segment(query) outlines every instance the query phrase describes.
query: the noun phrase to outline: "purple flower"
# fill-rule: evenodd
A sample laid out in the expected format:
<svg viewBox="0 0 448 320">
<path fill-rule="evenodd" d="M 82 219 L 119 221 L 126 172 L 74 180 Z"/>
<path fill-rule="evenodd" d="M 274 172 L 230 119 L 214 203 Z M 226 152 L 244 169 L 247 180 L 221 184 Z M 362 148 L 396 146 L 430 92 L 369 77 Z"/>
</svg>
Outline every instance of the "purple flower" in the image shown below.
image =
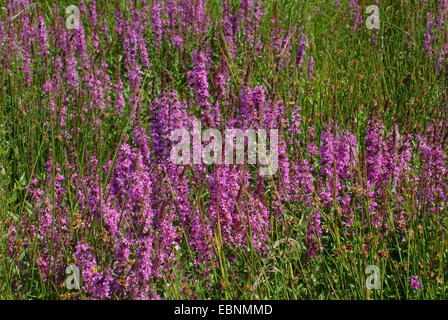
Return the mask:
<svg viewBox="0 0 448 320">
<path fill-rule="evenodd" d="M 306 44 L 308 40 L 306 34 L 302 33 L 299 40 L 299 45 L 297 49 L 296 56 L 296 65 L 299 70 L 300 68 L 303 63 L 305 56 Z"/>
<path fill-rule="evenodd" d="M 308 78 L 311 79 L 312 79 L 312 77 L 314 70 L 314 58 L 311 56 L 309 56 L 308 59 Z"/>
<path fill-rule="evenodd" d="M 163 10 L 161 1 L 153 1 L 151 4 L 151 19 L 152 27 L 154 34 L 154 46 L 156 47 L 160 47 L 162 42 L 163 30 L 164 26 L 164 22 L 162 19 L 162 10 Z"/>
<path fill-rule="evenodd" d="M 412 277 L 408 277 L 408 279 L 411 285 L 411 287 L 413 290 L 417 290 L 422 288 L 424 286 L 420 283 L 419 278 L 417 275 L 413 275 Z"/>
</svg>

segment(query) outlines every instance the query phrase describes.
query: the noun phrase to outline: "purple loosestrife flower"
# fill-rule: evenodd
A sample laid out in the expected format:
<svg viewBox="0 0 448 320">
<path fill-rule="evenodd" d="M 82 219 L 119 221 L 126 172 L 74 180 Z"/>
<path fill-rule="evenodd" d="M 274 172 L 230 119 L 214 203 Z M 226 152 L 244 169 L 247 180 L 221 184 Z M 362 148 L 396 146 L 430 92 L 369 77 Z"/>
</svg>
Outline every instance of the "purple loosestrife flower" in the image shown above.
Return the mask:
<svg viewBox="0 0 448 320">
<path fill-rule="evenodd" d="M 64 267 L 61 256 L 68 243 L 69 237 L 67 213 L 67 209 L 64 201 L 65 195 L 65 189 L 63 185 L 65 178 L 61 173 L 61 169 L 57 167 L 53 168 L 51 157 L 44 166 L 46 166 L 47 176 L 39 189 L 38 185 L 38 181 L 35 177 L 27 187 L 27 196 L 33 208 L 34 214 L 24 215 L 18 225 L 9 229 L 14 230 L 14 235 L 9 238 L 10 245 L 20 240 L 25 249 L 32 245 L 34 250 L 25 250 L 23 256 L 19 258 L 21 251 L 13 250 L 8 251 L 20 268 L 24 262 L 28 263 L 32 261 L 36 261 L 37 271 L 45 283 L 51 278 L 57 281 L 62 281 Z"/>
<path fill-rule="evenodd" d="M 98 20 L 97 13 L 96 4 L 95 0 L 90 0 L 89 3 L 89 24 L 91 27 L 91 32 L 90 36 L 93 48 L 94 48 L 97 52 L 99 48 L 98 29 Z"/>
<path fill-rule="evenodd" d="M 98 77 L 101 76 L 96 72 L 89 75 L 88 81 L 86 85 L 87 91 L 91 97 L 88 102 L 89 109 L 95 116 L 99 112 L 103 112 L 105 108 L 105 105 L 103 89 L 101 81 Z M 93 119 L 93 123 L 95 126 L 99 126 L 101 121 L 97 116 Z"/>
<path fill-rule="evenodd" d="M 386 182 L 387 167 L 386 156 L 386 142 L 383 137 L 384 131 L 384 126 L 377 120 L 371 120 L 367 132 L 365 142 L 366 146 L 365 151 L 367 178 L 368 197 L 370 198 L 369 206 L 370 214 L 373 218 L 373 223 L 376 227 L 380 227 L 382 223 L 382 216 L 378 214 L 376 209 L 379 205 L 377 198 L 381 198 Z"/>
<path fill-rule="evenodd" d="M 193 23 L 195 33 L 200 34 L 198 35 L 205 34 L 205 33 L 209 25 L 210 19 L 206 13 L 205 2 L 202 0 L 195 0 L 194 5 L 195 6 L 191 6 L 192 13 L 193 19 L 192 21 Z"/>
<path fill-rule="evenodd" d="M 76 52 L 80 57 L 81 65 L 83 69 L 90 69 L 90 59 L 89 54 L 87 50 L 87 46 L 86 41 L 84 28 L 83 28 L 82 24 L 80 24 L 80 28 L 75 30 L 75 37 L 76 41 L 74 41 L 74 42 L 76 46 Z"/>
<path fill-rule="evenodd" d="M 68 58 L 67 56 L 66 65 L 66 72 L 65 77 L 67 82 L 70 87 L 76 90 L 79 88 L 79 83 L 78 74 L 76 68 L 78 64 L 75 56 L 73 51 L 71 49 Z"/>
<path fill-rule="evenodd" d="M 433 40 L 432 32 L 434 27 L 434 23 L 432 14 L 428 11 L 427 16 L 426 30 L 424 38 L 424 50 L 426 54 L 428 54 L 432 59 L 434 48 L 433 50 L 432 43 L 432 38 Z"/>
<path fill-rule="evenodd" d="M 320 148 L 321 161 L 321 167 L 320 172 L 323 179 L 323 186 L 319 193 L 320 201 L 325 206 L 332 205 L 336 202 L 337 207 L 333 209 L 340 210 L 345 217 L 344 223 L 347 228 L 352 227 L 353 211 L 350 206 L 351 198 L 347 189 L 347 184 L 355 173 L 355 169 L 357 165 L 357 141 L 355 136 L 349 131 L 340 131 L 336 125 L 332 123 L 322 134 L 322 144 Z"/>
<path fill-rule="evenodd" d="M 445 59 L 445 56 L 448 52 L 448 43 L 446 43 L 441 49 L 439 55 L 439 57 L 437 63 L 436 68 L 438 75 L 440 75 L 442 71 L 443 65 L 444 65 L 443 63 Z"/>
<path fill-rule="evenodd" d="M 311 79 L 312 79 L 314 70 L 314 58 L 311 56 L 309 56 L 308 59 L 308 78 Z"/>
<path fill-rule="evenodd" d="M 89 3 L 89 9 L 88 7 L 89 13 L 89 22 L 91 26 L 96 26 L 98 21 L 96 9 L 96 4 L 95 0 L 90 0 Z"/>
<path fill-rule="evenodd" d="M 418 275 L 413 275 L 412 277 L 408 277 L 408 280 L 411 285 L 411 287 L 413 290 L 417 290 L 422 288 L 424 286 L 420 283 Z"/>
<path fill-rule="evenodd" d="M 352 20 L 352 27 L 353 25 L 355 31 L 357 31 L 360 25 L 362 25 L 363 22 L 361 10 L 361 5 L 359 4 L 359 0 L 350 0 L 348 6 L 351 10 Z"/>
<path fill-rule="evenodd" d="M 125 106 L 125 102 L 123 92 L 123 84 L 120 77 L 119 78 L 115 84 L 115 89 L 114 91 L 116 95 L 115 109 L 118 114 L 121 114 L 123 111 L 123 107 Z"/>
<path fill-rule="evenodd" d="M 410 173 L 411 149 L 409 136 L 401 136 L 396 125 L 390 132 L 386 132 L 381 122 L 377 120 L 371 120 L 367 130 L 365 155 L 367 179 L 366 183 L 368 191 L 367 194 L 370 200 L 370 214 L 375 216 L 376 208 L 382 206 L 381 202 L 383 198 L 384 191 L 388 188 L 394 193 L 397 200 L 397 204 L 399 207 L 400 197 L 402 191 L 409 179 Z M 384 219 L 381 215 L 376 215 L 372 222 L 379 227 Z"/>
<path fill-rule="evenodd" d="M 164 163 L 169 159 L 170 151 L 170 143 L 169 138 L 170 130 L 185 128 L 189 128 L 194 119 L 187 112 L 187 106 L 184 102 L 179 100 L 175 91 L 170 92 L 164 92 L 161 97 L 155 99 L 150 107 L 150 112 L 152 145 L 153 150 L 158 162 L 162 162 Z"/>
<path fill-rule="evenodd" d="M 377 195 L 382 193 L 383 174 L 385 170 L 384 168 L 385 166 L 384 152 L 386 148 L 386 143 L 383 138 L 384 126 L 380 122 L 375 120 L 376 121 L 370 121 L 370 125 L 367 131 L 366 140 L 366 161 L 367 167 L 368 181 L 375 186 Z"/>
<path fill-rule="evenodd" d="M 144 66 L 150 65 L 149 64 L 148 56 L 143 34 L 145 30 L 146 20 L 142 17 L 145 15 L 134 7 L 131 11 L 132 16 L 132 20 L 129 22 L 123 18 L 121 13 L 117 13 L 116 18 L 119 25 L 120 36 L 122 43 L 124 60 L 127 73 L 126 75 L 129 79 L 129 85 L 132 90 L 131 101 L 130 105 L 134 106 L 132 95 L 136 95 L 139 90 L 142 79 L 141 72 L 142 68 L 139 61 L 139 55 L 142 60 Z"/>
<path fill-rule="evenodd" d="M 120 9 L 120 5 L 119 2 L 117 2 L 117 6 L 115 12 L 115 31 L 118 36 L 123 37 L 124 33 L 124 30 L 126 23 L 124 16 Z"/>
<path fill-rule="evenodd" d="M 112 92 L 111 84 L 111 80 L 109 75 L 108 66 L 109 68 L 108 64 L 104 59 L 100 64 L 99 73 L 98 77 L 102 88 L 103 88 L 103 96 L 104 106 L 107 107 L 110 105 L 111 101 L 111 90 Z"/>
<path fill-rule="evenodd" d="M 94 289 L 95 276 L 97 271 L 97 264 L 96 259 L 91 253 L 91 249 L 89 245 L 81 243 L 78 243 L 76 246 L 75 258 L 76 256 L 78 266 L 82 275 L 82 283 L 83 291 L 88 293 L 89 295 L 93 295 Z"/>
<path fill-rule="evenodd" d="M 41 16 L 39 16 L 38 21 L 39 25 L 38 32 L 38 36 L 41 49 L 40 54 L 44 55 L 45 56 L 49 55 L 49 52 L 47 48 L 47 32 L 44 20 L 45 19 Z"/>
<path fill-rule="evenodd" d="M 308 139 L 308 143 L 306 148 L 306 152 L 313 158 L 314 158 L 319 154 L 319 150 L 316 144 L 315 140 L 316 136 L 315 127 L 313 124 L 308 130 L 309 134 Z"/>
<path fill-rule="evenodd" d="M 232 23 L 232 18 L 233 18 L 230 12 L 229 5 L 229 0 L 225 0 L 222 2 L 223 18 L 222 22 L 223 24 L 223 31 L 226 42 L 226 47 L 228 50 L 231 59 L 235 56 L 236 46 L 233 38 L 234 34 L 234 29 Z"/>
<path fill-rule="evenodd" d="M 173 37 L 173 42 L 174 46 L 178 49 L 182 47 L 183 43 L 183 39 L 180 35 L 176 35 L 174 36 Z"/>
<path fill-rule="evenodd" d="M 291 187 L 289 191 L 290 199 L 294 201 L 298 200 L 306 205 L 309 210 L 311 208 L 314 190 L 314 180 L 313 171 L 314 167 L 308 159 L 300 159 L 297 163 L 293 163 L 290 171 L 291 181 Z"/>
<path fill-rule="evenodd" d="M 286 142 L 283 130 L 280 130 L 278 140 L 278 168 L 277 191 L 280 197 L 276 197 L 273 204 L 274 212 L 277 216 L 281 216 L 283 211 L 282 206 L 282 201 L 288 201 L 289 195 L 292 187 L 290 181 L 290 168 L 289 157 L 286 148 Z M 284 126 L 288 128 L 292 126 L 286 121 L 279 120 L 281 119 L 285 119 L 285 110 L 283 101 L 279 101 L 275 103 L 265 102 L 264 91 L 262 87 L 258 86 L 254 88 L 254 100 L 257 112 L 257 114 L 262 115 L 263 124 L 265 129 L 269 132 L 269 129 L 279 129 Z M 258 128 L 259 124 L 254 124 L 253 127 Z"/>
<path fill-rule="evenodd" d="M 247 43 L 251 46 L 257 48 L 259 44 L 259 36 L 256 35 L 258 28 L 259 28 L 261 19 L 265 14 L 263 6 L 258 0 L 240 0 L 240 4 L 238 20 L 242 21 L 245 29 L 245 34 Z"/>
<path fill-rule="evenodd" d="M 272 44 L 274 55 L 276 55 L 280 54 L 282 50 L 281 46 L 281 42 L 280 31 L 278 25 L 277 17 L 275 14 L 271 20 L 271 25 L 272 25 L 270 37 L 272 41 Z"/>
<path fill-rule="evenodd" d="M 270 37 L 271 37 L 273 45 L 272 44 L 274 56 L 276 57 L 276 66 L 286 68 L 290 65 L 291 59 L 291 55 L 294 45 L 295 31 L 293 28 L 290 32 L 287 30 L 283 30 L 277 26 L 277 22 L 275 17 L 271 19 L 271 24 L 276 27 L 272 28 Z"/>
<path fill-rule="evenodd" d="M 287 141 L 291 144 L 294 144 L 295 139 L 294 139 L 296 135 L 301 134 L 302 134 L 302 131 L 300 127 L 302 123 L 301 108 L 300 106 L 296 105 L 295 104 L 291 112 L 291 121 L 289 125 L 288 124 L 289 129 L 289 133 L 292 138 L 294 138 Z"/>
<path fill-rule="evenodd" d="M 418 177 L 421 190 L 419 193 L 419 207 L 427 205 L 432 213 L 438 212 L 441 213 L 446 209 L 448 198 L 448 178 L 447 176 L 448 170 L 446 162 L 447 156 L 444 152 L 441 143 L 440 131 L 434 126 L 429 126 L 426 131 L 426 135 L 417 135 L 417 139 L 420 144 L 419 148 L 422 162 L 422 173 L 419 178 Z"/>
<path fill-rule="evenodd" d="M 186 30 L 190 30 L 191 29 L 191 25 L 193 21 L 193 7 L 192 9 L 191 1 L 187 0 L 178 0 L 178 16 L 180 28 Z"/>
<path fill-rule="evenodd" d="M 76 250 L 74 254 L 76 258 L 77 264 L 82 274 L 82 287 L 84 292 L 85 292 L 94 299 L 111 299 L 110 284 L 113 278 L 108 274 L 109 272 L 99 271 L 101 265 L 98 265 L 97 260 L 94 254 L 94 249 L 90 245 L 78 242 L 76 246 Z"/>
<path fill-rule="evenodd" d="M 302 65 L 305 57 L 306 45 L 306 44 L 308 40 L 306 34 L 302 33 L 300 36 L 299 41 L 299 43 L 296 54 L 296 63 L 297 69 L 301 69 L 300 68 Z"/>
<path fill-rule="evenodd" d="M 80 12 L 83 16 L 87 16 L 88 14 L 87 9 L 87 5 L 86 7 L 85 2 L 84 0 L 80 0 Z"/>
<path fill-rule="evenodd" d="M 338 141 L 338 136 L 333 132 L 338 129 L 333 125 L 323 131 L 321 136 L 320 159 L 321 166 L 320 173 L 328 183 L 327 184 L 327 188 L 321 191 L 322 192 L 321 196 L 324 205 L 331 203 L 334 199 L 333 195 L 341 188 L 341 182 L 338 178 L 338 174 L 341 170 L 338 164 L 344 165 L 344 163 L 340 163 L 338 157 L 339 153 L 337 153 Z"/>
<path fill-rule="evenodd" d="M 135 9 L 133 13 L 135 17 L 134 19 L 139 22 L 137 27 L 138 29 L 138 43 L 140 55 L 141 60 L 144 67 L 149 67 L 150 63 L 148 55 L 148 51 L 146 43 L 146 39 L 144 35 L 146 30 L 147 26 L 148 7 L 145 5 L 143 9 L 144 10 L 139 10 Z"/>
<path fill-rule="evenodd" d="M 389 132 L 389 137 L 387 145 L 385 157 L 386 167 L 386 173 L 388 182 L 392 187 L 392 191 L 396 191 L 398 186 L 408 181 L 411 168 L 410 167 L 410 163 L 412 156 L 411 152 L 410 137 L 409 135 L 400 136 L 397 124 L 392 128 L 392 133 Z"/>
<path fill-rule="evenodd" d="M 165 92 L 161 98 L 156 100 L 151 108 L 151 125 L 152 146 L 155 156 L 155 165 L 158 173 L 152 176 L 153 185 L 156 186 L 152 195 L 153 202 L 156 203 L 154 211 L 164 216 L 163 223 L 158 227 L 164 236 L 159 245 L 165 248 L 173 248 L 178 242 L 178 237 L 177 232 L 171 223 L 175 219 L 179 219 L 181 226 L 189 230 L 187 236 L 192 237 L 190 243 L 193 248 L 203 247 L 199 242 L 201 241 L 200 237 L 202 226 L 201 219 L 197 220 L 198 216 L 194 217 L 197 213 L 193 214 L 190 200 L 190 193 L 188 179 L 185 173 L 185 167 L 175 165 L 169 162 L 169 155 L 172 142 L 168 140 L 170 131 L 179 128 L 189 128 L 194 119 L 186 112 L 188 108 L 186 104 L 178 99 L 176 92 L 172 91 L 170 94 Z M 173 251 L 166 258 L 172 259 Z M 160 196 L 161 194 L 166 200 L 161 201 Z"/>
<path fill-rule="evenodd" d="M 31 62 L 31 55 L 28 51 L 22 50 L 23 62 L 23 71 L 25 75 L 25 78 L 24 78 L 26 86 L 29 87 L 31 86 L 32 77 Z"/>
<path fill-rule="evenodd" d="M 150 8 L 151 16 L 151 23 L 154 35 L 154 41 L 153 43 L 154 47 L 160 47 L 162 43 L 165 22 L 162 18 L 163 12 L 163 5 L 161 1 L 153 1 L 151 4 L 151 10 Z"/>
<path fill-rule="evenodd" d="M 166 2 L 166 6 L 168 21 L 167 21 L 170 31 L 174 31 L 175 28 L 177 24 L 177 20 L 180 9 L 176 0 L 167 0 Z"/>
<path fill-rule="evenodd" d="M 242 90 L 240 100 L 240 112 L 235 120 L 238 125 L 243 128 L 257 129 L 260 125 L 261 115 L 264 112 L 266 112 L 263 119 L 266 126 L 270 128 L 276 128 L 275 124 L 276 124 L 278 113 L 278 109 L 275 108 L 275 105 L 272 109 L 266 104 L 265 97 L 265 93 L 264 89 L 260 86 L 256 86 L 255 88 L 243 87 Z"/>
<path fill-rule="evenodd" d="M 267 239 L 265 235 L 269 234 L 269 213 L 260 200 L 253 196 L 249 186 L 249 173 L 241 167 L 233 165 L 216 167 L 215 171 L 210 178 L 210 195 L 209 214 L 211 218 L 211 222 L 215 230 L 220 226 L 220 232 L 223 244 L 228 245 L 234 248 L 243 247 L 251 242 L 255 249 L 263 251 L 265 248 Z M 252 238 L 247 238 L 249 234 Z"/>
<path fill-rule="evenodd" d="M 318 210 L 312 209 L 313 210 L 310 214 L 308 219 L 308 223 L 307 230 L 305 233 L 307 237 L 306 239 L 307 245 L 307 254 L 312 258 L 316 257 L 319 251 L 322 252 L 323 248 L 321 241 L 322 230 L 321 227 L 321 215 Z"/>
<path fill-rule="evenodd" d="M 141 299 L 151 298 L 149 283 L 152 278 L 161 276 L 161 272 L 168 270 L 173 261 L 173 246 L 179 241 L 173 222 L 174 207 L 165 211 L 161 205 L 156 205 L 157 195 L 170 195 L 167 189 L 154 188 L 154 183 L 160 182 L 152 173 L 154 172 L 146 134 L 140 126 L 134 129 L 133 136 L 136 147 L 132 147 L 126 142 L 121 145 L 114 167 L 110 168 L 111 162 L 106 163 L 104 167 L 105 172 L 112 170 L 111 179 L 106 186 L 100 187 L 99 181 L 97 159 L 92 159 L 90 175 L 83 180 L 85 184 L 80 186 L 80 209 L 91 213 L 84 218 L 88 223 L 88 217 L 102 217 L 103 227 L 107 235 L 107 242 L 113 249 L 114 260 L 103 261 L 104 268 L 99 271 L 96 262 L 102 260 L 97 251 L 89 249 L 93 246 L 85 240 L 82 246 L 78 247 L 78 254 L 82 269 L 87 270 L 87 286 L 85 290 L 94 298 L 108 298 L 112 295 L 122 297 Z M 131 255 L 135 258 L 131 264 L 130 259 Z M 82 193 L 86 189 L 87 199 Z"/>
<path fill-rule="evenodd" d="M 448 5 L 448 0 L 438 0 L 438 7 L 439 11 L 438 22 L 439 29 L 442 29 L 444 26 L 446 18 Z"/>
<path fill-rule="evenodd" d="M 291 179 L 290 187 L 288 191 L 290 196 L 290 201 L 299 201 L 307 206 L 308 210 L 311 208 L 314 190 L 314 183 L 315 179 L 313 175 L 314 166 L 313 163 L 318 152 L 317 148 L 313 140 L 315 138 L 314 133 L 314 128 L 309 128 L 310 135 L 306 150 L 310 148 L 308 152 L 303 152 L 298 160 L 291 159 L 290 179 Z M 295 142 L 295 135 L 302 134 L 300 127 L 301 122 L 300 107 L 296 106 L 293 110 L 291 115 L 292 121 L 290 129 L 293 138 L 289 140 L 288 144 L 296 146 L 298 142 Z"/>
<path fill-rule="evenodd" d="M 55 75 L 54 75 L 52 80 L 50 81 L 47 80 L 44 86 L 45 93 L 48 95 L 50 102 L 52 112 L 54 112 L 55 111 L 53 95 L 59 92 L 60 92 L 63 80 L 61 75 L 64 74 L 62 58 L 60 57 L 56 57 L 55 60 L 54 65 Z"/>
<path fill-rule="evenodd" d="M 195 65 L 192 70 L 187 73 L 187 78 L 189 83 L 192 87 L 195 92 L 197 102 L 198 106 L 201 110 L 203 118 L 206 124 L 212 126 L 216 126 L 219 116 L 216 112 L 211 112 L 211 105 L 209 101 L 210 95 L 209 91 L 209 87 L 207 67 L 207 57 L 205 53 L 201 51 L 197 52 L 194 52 L 193 61 Z"/>
<path fill-rule="evenodd" d="M 334 0 L 334 5 L 336 9 L 335 8 L 335 13 L 339 12 L 341 4 L 341 0 Z"/>
<path fill-rule="evenodd" d="M 226 60 L 224 57 L 220 57 L 220 61 L 218 70 L 215 73 L 214 85 L 216 89 L 215 103 L 219 104 L 219 102 L 224 103 L 228 103 L 227 99 L 229 83 L 230 79 L 229 70 Z M 219 119 L 218 122 L 219 124 Z"/>
<path fill-rule="evenodd" d="M 3 20 L 0 19 L 0 46 L 4 47 L 2 46 L 5 44 L 6 40 L 6 32 L 4 27 L 4 23 Z"/>
</svg>

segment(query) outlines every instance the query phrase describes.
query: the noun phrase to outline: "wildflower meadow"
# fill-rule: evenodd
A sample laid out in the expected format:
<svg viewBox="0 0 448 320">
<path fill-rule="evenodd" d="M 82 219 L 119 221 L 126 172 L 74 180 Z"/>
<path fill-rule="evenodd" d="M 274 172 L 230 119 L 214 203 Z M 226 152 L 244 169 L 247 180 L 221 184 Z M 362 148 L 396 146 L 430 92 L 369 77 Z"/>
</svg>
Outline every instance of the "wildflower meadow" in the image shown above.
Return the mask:
<svg viewBox="0 0 448 320">
<path fill-rule="evenodd" d="M 92 299 L 245 300 L 448 299 L 448 0 L 352 0 L 348 1 L 296 0 L 0 0 L 0 299 Z"/>
</svg>

